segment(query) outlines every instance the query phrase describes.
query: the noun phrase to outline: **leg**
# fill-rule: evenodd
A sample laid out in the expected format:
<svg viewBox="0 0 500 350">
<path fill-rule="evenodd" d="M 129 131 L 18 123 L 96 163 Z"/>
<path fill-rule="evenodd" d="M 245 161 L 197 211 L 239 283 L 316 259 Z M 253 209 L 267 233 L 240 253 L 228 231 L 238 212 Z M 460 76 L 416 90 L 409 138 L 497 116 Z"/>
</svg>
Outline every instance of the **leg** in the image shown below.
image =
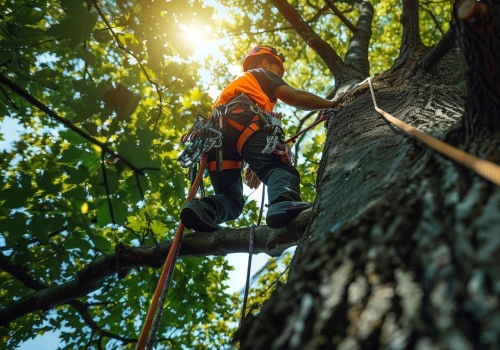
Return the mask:
<svg viewBox="0 0 500 350">
<path fill-rule="evenodd" d="M 267 142 L 265 131 L 259 131 L 252 136 L 247 142 L 242 151 L 244 159 L 261 180 L 265 184 L 268 186 L 268 197 L 270 205 L 282 201 L 300 201 L 300 176 L 297 170 L 291 165 L 282 161 L 281 157 L 275 154 L 263 154 L 262 150 L 265 146 Z"/>
<path fill-rule="evenodd" d="M 269 227 L 274 228 L 284 227 L 294 218 L 304 210 L 310 207 L 310 203 L 301 202 L 300 193 L 300 176 L 297 170 L 289 164 L 284 162 L 281 157 L 275 154 L 262 154 L 262 150 L 267 142 L 265 132 L 258 132 L 250 138 L 243 149 L 243 157 L 249 164 L 252 169 L 268 187 L 268 198 L 270 205 L 267 214 L 266 221 Z"/>
<path fill-rule="evenodd" d="M 220 223 L 236 219 L 242 212 L 244 204 L 242 179 L 240 169 L 232 169 L 228 170 L 224 170 L 221 172 L 214 171 L 209 173 L 210 178 L 216 195 L 211 195 L 205 198 L 207 199 L 215 209 L 216 213 L 215 222 Z"/>
<path fill-rule="evenodd" d="M 236 219 L 241 214 L 244 204 L 242 179 L 241 176 L 241 169 L 228 169 L 220 172 L 214 171 L 209 172 L 210 179 L 215 192 L 215 194 L 205 197 L 198 201 L 191 201 L 181 212 L 181 219 L 186 227 L 199 232 L 213 232 L 222 228 L 217 224 Z M 239 134 L 236 130 L 229 130 L 224 134 L 223 143 L 223 158 L 227 159 L 240 161 L 241 157 L 236 153 L 236 141 Z M 215 150 L 211 150 L 208 155 L 208 162 L 216 160 Z"/>
</svg>

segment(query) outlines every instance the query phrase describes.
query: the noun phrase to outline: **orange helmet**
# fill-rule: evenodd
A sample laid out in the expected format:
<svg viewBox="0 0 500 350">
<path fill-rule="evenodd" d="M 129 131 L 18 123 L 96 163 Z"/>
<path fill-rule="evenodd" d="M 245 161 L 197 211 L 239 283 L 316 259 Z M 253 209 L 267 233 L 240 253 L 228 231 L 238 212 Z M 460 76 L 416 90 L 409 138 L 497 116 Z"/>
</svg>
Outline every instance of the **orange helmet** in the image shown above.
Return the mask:
<svg viewBox="0 0 500 350">
<path fill-rule="evenodd" d="M 277 50 L 271 47 L 267 46 L 256 46 L 249 51 L 245 57 L 243 61 L 243 70 L 246 71 L 248 70 L 248 66 L 251 59 L 256 56 L 266 54 L 272 56 L 277 62 L 280 67 L 281 73 L 280 75 L 283 76 L 284 72 L 284 68 L 283 63 L 285 62 L 285 58 L 282 54 L 277 52 Z"/>
</svg>

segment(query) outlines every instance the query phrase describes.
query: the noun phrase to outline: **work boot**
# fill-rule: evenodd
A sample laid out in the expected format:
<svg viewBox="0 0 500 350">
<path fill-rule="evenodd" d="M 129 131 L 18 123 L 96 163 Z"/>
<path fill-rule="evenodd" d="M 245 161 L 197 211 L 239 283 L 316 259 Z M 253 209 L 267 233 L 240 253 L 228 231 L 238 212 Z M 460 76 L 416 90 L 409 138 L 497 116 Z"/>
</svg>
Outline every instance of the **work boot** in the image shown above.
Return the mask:
<svg viewBox="0 0 500 350">
<path fill-rule="evenodd" d="M 185 208 L 183 208 L 180 214 L 181 220 L 187 229 L 192 229 L 198 232 L 213 232 L 222 229 L 221 227 L 216 224 L 214 220 L 215 216 L 215 209 L 208 204 L 202 201 L 193 200 L 187 204 Z"/>
<path fill-rule="evenodd" d="M 289 222 L 306 209 L 310 208 L 313 204 L 311 203 L 295 201 L 284 201 L 270 205 L 267 212 L 266 221 L 268 226 L 272 228 L 278 228 L 287 226 Z"/>
</svg>

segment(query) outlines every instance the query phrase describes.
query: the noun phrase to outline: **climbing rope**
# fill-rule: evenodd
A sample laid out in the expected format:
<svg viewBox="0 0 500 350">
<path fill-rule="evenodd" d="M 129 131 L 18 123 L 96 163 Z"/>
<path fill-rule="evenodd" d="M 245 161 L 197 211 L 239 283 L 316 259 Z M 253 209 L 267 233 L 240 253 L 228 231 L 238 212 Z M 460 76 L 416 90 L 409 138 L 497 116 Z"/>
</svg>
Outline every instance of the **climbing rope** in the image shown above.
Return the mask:
<svg viewBox="0 0 500 350">
<path fill-rule="evenodd" d="M 342 94 L 336 101 L 335 106 L 337 107 L 321 110 L 321 117 L 319 118 L 313 123 L 304 129 L 298 132 L 294 135 L 285 141 L 285 143 L 290 144 L 295 143 L 299 137 L 307 132 L 313 128 L 317 125 L 329 119 L 335 115 L 342 107 L 342 103 L 348 94 Z"/>
<path fill-rule="evenodd" d="M 477 157 L 439 140 L 425 133 L 418 130 L 414 127 L 400 120 L 378 107 L 375 96 L 370 77 L 364 80 L 368 82 L 375 110 L 388 120 L 390 122 L 408 134 L 420 140 L 438 152 L 466 167 L 474 171 L 479 175 L 497 185 L 500 185 L 500 166 L 494 163 Z"/>
<path fill-rule="evenodd" d="M 246 308 L 248 297 L 250 285 L 251 264 L 252 260 L 254 245 L 254 241 L 255 231 L 256 225 L 252 225 L 251 230 L 250 228 L 249 245 L 249 252 L 247 267 L 247 272 L 246 277 L 244 297 L 243 298 L 242 313 L 240 321 L 240 325 L 242 324 L 244 319 L 246 315 Z"/>
<path fill-rule="evenodd" d="M 147 315 L 142 328 L 136 348 L 138 350 L 148 349 L 152 348 L 156 335 L 156 331 L 152 331 L 152 326 L 155 316 L 158 316 L 155 323 L 157 328 L 159 321 L 170 282 L 172 274 L 179 251 L 184 229 L 184 225 L 181 220 L 179 225 L 168 254 L 163 266 Z M 202 179 L 204 170 L 207 163 L 207 154 L 203 153 L 201 157 L 199 170 L 197 175 L 192 184 L 186 200 L 186 203 L 190 202 L 195 196 Z"/>
<path fill-rule="evenodd" d="M 257 224 L 252 226 L 250 231 L 249 244 L 249 254 L 247 266 L 247 272 L 246 279 L 244 296 L 243 300 L 242 313 L 241 317 L 240 324 L 241 325 L 246 315 L 246 309 L 249 291 L 250 285 L 250 277 L 252 258 L 254 247 L 254 243 L 255 231 L 256 227 L 260 226 L 263 214 L 264 203 L 265 197 L 265 185 L 263 185 L 261 203 L 258 220 L 257 219 Z"/>
</svg>

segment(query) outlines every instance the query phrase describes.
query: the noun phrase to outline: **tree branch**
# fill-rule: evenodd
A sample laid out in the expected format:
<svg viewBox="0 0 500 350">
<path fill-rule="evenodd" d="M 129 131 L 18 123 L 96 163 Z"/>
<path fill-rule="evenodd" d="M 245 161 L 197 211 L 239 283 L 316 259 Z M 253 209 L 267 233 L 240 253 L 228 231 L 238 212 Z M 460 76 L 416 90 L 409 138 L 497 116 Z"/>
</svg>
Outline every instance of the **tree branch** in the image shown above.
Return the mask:
<svg viewBox="0 0 500 350">
<path fill-rule="evenodd" d="M 449 52 L 457 47 L 457 43 L 456 38 L 455 31 L 452 27 L 448 31 L 426 56 L 426 57 L 422 59 L 421 64 L 422 68 L 428 70 L 436 67 L 438 62 Z"/>
<path fill-rule="evenodd" d="M 403 8 L 400 22 L 402 23 L 403 30 L 399 56 L 394 65 L 395 67 L 405 63 L 408 57 L 411 57 L 415 52 L 423 47 L 420 36 L 419 21 L 419 7 L 418 0 L 402 0 Z"/>
<path fill-rule="evenodd" d="M 411 52 L 416 47 L 422 46 L 420 35 L 419 22 L 419 7 L 418 0 L 402 0 L 403 10 L 401 18 L 401 22 L 403 26 L 401 53 Z"/>
<path fill-rule="evenodd" d="M 272 2 L 279 11 L 305 41 L 308 45 L 318 53 L 332 73 L 336 77 L 341 75 L 344 63 L 335 50 L 316 33 L 312 29 L 292 6 L 285 0 L 272 0 Z"/>
<path fill-rule="evenodd" d="M 85 139 L 99 146 L 102 150 L 104 152 L 112 156 L 121 160 L 126 165 L 136 173 L 143 175 L 143 170 L 138 168 L 115 151 L 110 148 L 104 143 L 96 139 L 85 132 L 66 119 L 60 116 L 39 100 L 33 96 L 27 91 L 2 74 L 0 74 L 0 82 L 11 89 L 14 92 L 34 106 L 51 117 L 58 121 L 66 127 L 81 136 Z"/>
<path fill-rule="evenodd" d="M 361 74 L 359 81 L 369 76 L 368 48 L 372 33 L 371 28 L 371 24 L 373 19 L 374 11 L 373 7 L 369 1 L 363 1 L 360 6 L 360 13 L 354 34 L 349 45 L 344 62 L 348 65 L 354 66 Z"/>
<path fill-rule="evenodd" d="M 335 5 L 333 0 L 326 0 L 325 2 L 327 3 L 329 7 L 335 14 L 351 31 L 351 32 L 356 33 L 358 30 L 357 26 L 354 26 L 344 15 Z"/>
<path fill-rule="evenodd" d="M 101 328 L 94 320 L 90 314 L 88 309 L 88 305 L 76 300 L 71 300 L 68 304 L 76 309 L 83 319 L 95 334 L 99 334 L 100 337 L 106 337 L 114 339 L 119 340 L 125 344 L 129 344 L 136 343 L 137 339 L 126 338 L 107 331 Z"/>
<path fill-rule="evenodd" d="M 99 258 L 79 272 L 75 280 L 59 285 L 39 290 L 40 285 L 26 283 L 32 278 L 21 279 L 28 287 L 38 290 L 32 294 L 22 299 L 4 307 L 0 311 L 0 325 L 7 325 L 15 319 L 38 310 L 46 310 L 67 303 L 74 306 L 72 302 L 77 298 L 84 296 L 102 287 L 105 280 L 115 274 L 122 277 L 132 269 L 143 267 L 152 267 L 157 268 L 162 266 L 171 246 L 172 240 L 155 246 L 135 247 L 119 246 L 113 254 Z M 179 256 L 184 257 L 196 256 L 225 255 L 231 253 L 248 252 L 249 242 L 249 228 L 241 228 L 237 229 L 225 229 L 210 233 L 195 232 L 185 234 L 182 243 Z M 254 242 L 254 254 L 265 253 L 271 256 L 279 256 L 286 249 L 296 244 L 301 238 L 308 224 L 313 210 L 309 209 L 302 213 L 289 224 L 287 228 L 273 230 L 266 226 L 260 226 L 255 229 Z M 4 256 L 0 255 L 0 267 L 13 275 L 14 268 Z M 15 276 L 19 277 L 16 272 Z"/>
</svg>

